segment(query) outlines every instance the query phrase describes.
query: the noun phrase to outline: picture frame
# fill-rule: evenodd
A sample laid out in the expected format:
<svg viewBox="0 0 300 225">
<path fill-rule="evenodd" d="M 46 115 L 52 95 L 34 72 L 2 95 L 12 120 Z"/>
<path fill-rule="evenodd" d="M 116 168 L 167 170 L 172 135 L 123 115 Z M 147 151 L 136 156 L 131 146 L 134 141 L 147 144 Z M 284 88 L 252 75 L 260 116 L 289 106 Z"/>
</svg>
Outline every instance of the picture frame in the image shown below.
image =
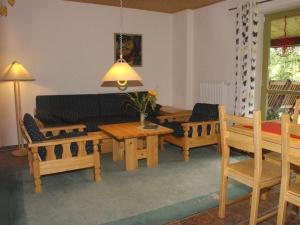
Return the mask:
<svg viewBox="0 0 300 225">
<path fill-rule="evenodd" d="M 138 34 L 123 34 L 122 42 L 123 44 L 123 57 L 129 65 L 130 65 L 134 67 L 140 67 L 143 65 L 142 62 L 142 35 Z M 116 62 L 119 58 L 120 54 L 120 33 L 114 33 L 114 57 Z"/>
</svg>

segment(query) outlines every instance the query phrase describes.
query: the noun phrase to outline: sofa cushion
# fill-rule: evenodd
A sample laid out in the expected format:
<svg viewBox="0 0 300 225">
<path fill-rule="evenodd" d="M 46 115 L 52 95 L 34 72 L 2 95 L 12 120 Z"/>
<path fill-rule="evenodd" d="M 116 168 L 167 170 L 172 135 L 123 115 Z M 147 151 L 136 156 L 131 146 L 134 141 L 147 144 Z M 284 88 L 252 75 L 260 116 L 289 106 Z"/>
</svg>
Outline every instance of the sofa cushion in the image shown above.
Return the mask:
<svg viewBox="0 0 300 225">
<path fill-rule="evenodd" d="M 38 115 L 42 111 L 48 112 L 56 118 L 61 120 L 60 123 L 66 122 L 66 121 L 70 123 L 76 121 L 82 120 L 87 117 L 96 116 L 100 116 L 100 107 L 97 96 L 98 95 L 89 94 L 85 95 L 62 95 L 40 96 L 36 96 L 36 111 Z M 53 123 L 57 123 L 57 121 L 53 121 Z"/>
<path fill-rule="evenodd" d="M 193 109 L 192 114 L 189 121 L 192 122 L 200 122 L 205 121 L 218 120 L 218 105 L 216 104 L 198 103 L 196 103 Z"/>
</svg>

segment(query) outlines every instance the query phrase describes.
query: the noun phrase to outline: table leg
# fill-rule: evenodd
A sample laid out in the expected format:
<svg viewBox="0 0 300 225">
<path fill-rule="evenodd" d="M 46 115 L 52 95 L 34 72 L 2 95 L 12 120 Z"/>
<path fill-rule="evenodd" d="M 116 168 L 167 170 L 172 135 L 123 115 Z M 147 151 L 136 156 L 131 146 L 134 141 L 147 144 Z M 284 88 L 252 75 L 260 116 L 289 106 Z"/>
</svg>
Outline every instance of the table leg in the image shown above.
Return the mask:
<svg viewBox="0 0 300 225">
<path fill-rule="evenodd" d="M 157 166 L 158 162 L 158 136 L 147 136 L 146 140 L 147 142 L 147 166 L 149 167 L 153 167 Z"/>
<path fill-rule="evenodd" d="M 163 135 L 159 137 L 160 145 L 160 150 L 162 151 L 166 150 L 164 148 L 164 140 Z"/>
<path fill-rule="evenodd" d="M 130 139 L 125 139 L 125 163 L 126 171 L 130 171 L 135 170 L 138 168 L 138 161 L 136 151 L 137 153 L 137 138 L 132 138 Z"/>
<path fill-rule="evenodd" d="M 112 140 L 113 144 L 113 161 L 123 160 L 124 158 L 124 151 L 121 151 L 120 143 L 121 144 L 118 140 L 117 140 L 113 138 Z"/>
</svg>

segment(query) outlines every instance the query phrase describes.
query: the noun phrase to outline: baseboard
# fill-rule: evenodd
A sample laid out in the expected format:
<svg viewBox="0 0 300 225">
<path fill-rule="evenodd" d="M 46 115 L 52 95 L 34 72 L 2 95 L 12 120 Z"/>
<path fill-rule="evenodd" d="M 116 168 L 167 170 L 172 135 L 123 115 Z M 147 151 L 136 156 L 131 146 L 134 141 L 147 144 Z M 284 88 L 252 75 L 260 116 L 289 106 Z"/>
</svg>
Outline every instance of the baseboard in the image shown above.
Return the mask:
<svg viewBox="0 0 300 225">
<path fill-rule="evenodd" d="M 7 151 L 16 150 L 18 147 L 18 145 L 12 145 L 8 146 L 4 146 L 0 147 L 0 151 Z"/>
</svg>

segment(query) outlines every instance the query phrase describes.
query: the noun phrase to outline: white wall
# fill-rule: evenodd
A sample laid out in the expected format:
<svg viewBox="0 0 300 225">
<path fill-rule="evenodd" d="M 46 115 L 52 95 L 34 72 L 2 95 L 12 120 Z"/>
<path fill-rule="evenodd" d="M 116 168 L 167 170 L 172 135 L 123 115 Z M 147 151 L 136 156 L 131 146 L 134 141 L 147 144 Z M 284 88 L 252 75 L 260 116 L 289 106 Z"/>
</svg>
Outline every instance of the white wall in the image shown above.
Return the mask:
<svg viewBox="0 0 300 225">
<path fill-rule="evenodd" d="M 234 80 L 234 68 L 235 46 L 234 48 L 235 18 L 234 13 L 227 11 L 230 7 L 230 3 L 228 0 L 223 2 L 195 10 L 194 27 L 194 42 L 195 40 L 194 49 L 195 53 L 194 62 L 194 73 L 195 71 L 193 86 L 195 102 L 197 98 L 200 81 L 226 81 L 232 83 Z M 232 111 L 233 101 L 233 90 L 232 88 L 227 101 L 230 103 L 228 111 Z"/>
<path fill-rule="evenodd" d="M 59 0 L 29 0 L 25 1 L 17 1 L 14 7 L 10 9 L 8 17 L 2 18 L 6 29 L 0 31 L 5 37 L 5 47 L 0 50 L 5 56 L 0 66 L 7 64 L 14 60 L 21 62 L 36 78 L 35 82 L 24 82 L 21 86 L 22 104 L 23 112 L 32 112 L 35 105 L 35 96 L 47 94 L 67 94 L 90 93 L 117 92 L 117 89 L 104 88 L 100 87 L 102 77 L 112 64 L 114 60 L 113 51 L 113 34 L 120 31 L 120 25 L 119 8 L 92 4 L 85 4 Z M 171 42 L 172 15 L 139 10 L 124 9 L 124 33 L 130 33 L 143 34 L 143 66 L 136 68 L 142 77 L 144 85 L 143 89 L 155 89 L 158 93 L 158 101 L 163 104 L 172 104 L 172 91 L 170 87 L 172 82 L 171 50 L 172 46 Z M 17 143 L 15 121 L 13 89 L 11 83 L 0 83 L 0 95 L 1 111 L 0 118 L 5 118 L 0 124 L 2 145 L 12 145 Z"/>
<path fill-rule="evenodd" d="M 173 79 L 173 106 L 190 109 L 193 105 L 193 91 L 190 87 L 193 85 L 194 75 L 194 17 L 194 10 L 185 10 L 173 14 L 173 23 L 172 27 L 173 45 L 172 53 L 173 61 L 172 59 Z"/>
<path fill-rule="evenodd" d="M 84 4 L 58 0 L 28 0 L 19 2 L 10 10 L 8 18 L 0 18 L 0 67 L 16 59 L 25 65 L 36 78 L 36 82 L 22 83 L 22 102 L 23 112 L 32 112 L 35 104 L 35 96 L 43 94 L 65 94 L 114 92 L 118 90 L 100 87 L 101 78 L 113 62 L 113 33 L 119 32 L 119 8 L 89 4 Z M 227 10 L 236 5 L 239 0 L 229 0 L 192 11 L 186 10 L 172 15 L 139 10 L 125 9 L 124 22 L 125 32 L 143 34 L 143 67 L 136 68 L 144 79 L 145 89 L 155 89 L 158 93 L 160 103 L 187 108 L 191 108 L 197 99 L 199 81 L 226 81 L 233 84 L 235 80 L 234 73 L 234 37 L 235 11 Z M 0 146 L 16 144 L 16 133 L 13 89 L 11 83 L 0 83 L 0 130 Z M 264 13 L 270 13 L 293 8 L 300 6 L 300 0 L 276 0 L 260 5 L 260 34 L 258 44 L 259 48 L 256 83 L 256 108 L 259 108 L 261 78 L 262 46 Z M 227 111 L 233 111 L 233 87 L 227 97 L 230 103 Z"/>
<path fill-rule="evenodd" d="M 232 86 L 235 81 L 234 71 L 235 59 L 235 15 L 236 11 L 230 11 L 227 9 L 234 7 L 241 0 L 231 1 L 233 0 L 228 0 L 219 3 L 195 10 L 194 13 L 194 50 L 195 54 L 194 61 L 194 86 L 192 87 L 194 94 L 194 102 L 196 102 L 197 98 L 199 83 L 201 81 L 228 81 L 231 85 L 230 91 L 228 94 L 228 111 L 233 112 L 234 94 L 234 86 Z M 264 16 L 267 13 L 272 13 L 289 9 L 300 7 L 300 0 L 274 0 L 274 1 L 258 5 L 260 13 L 259 18 L 260 20 L 257 63 L 256 88 L 255 93 L 256 96 L 255 103 L 256 110 L 260 108 L 260 95 L 261 87 L 262 65 Z"/>
<path fill-rule="evenodd" d="M 173 101 L 173 105 L 179 107 L 185 107 L 186 101 L 186 89 L 187 65 L 187 22 L 188 24 L 187 15 L 187 10 L 173 14 L 173 24 L 172 31 L 173 41 L 172 52 L 173 62 L 172 66 L 173 72 L 173 83 L 172 87 L 173 91 L 172 93 Z"/>
</svg>

